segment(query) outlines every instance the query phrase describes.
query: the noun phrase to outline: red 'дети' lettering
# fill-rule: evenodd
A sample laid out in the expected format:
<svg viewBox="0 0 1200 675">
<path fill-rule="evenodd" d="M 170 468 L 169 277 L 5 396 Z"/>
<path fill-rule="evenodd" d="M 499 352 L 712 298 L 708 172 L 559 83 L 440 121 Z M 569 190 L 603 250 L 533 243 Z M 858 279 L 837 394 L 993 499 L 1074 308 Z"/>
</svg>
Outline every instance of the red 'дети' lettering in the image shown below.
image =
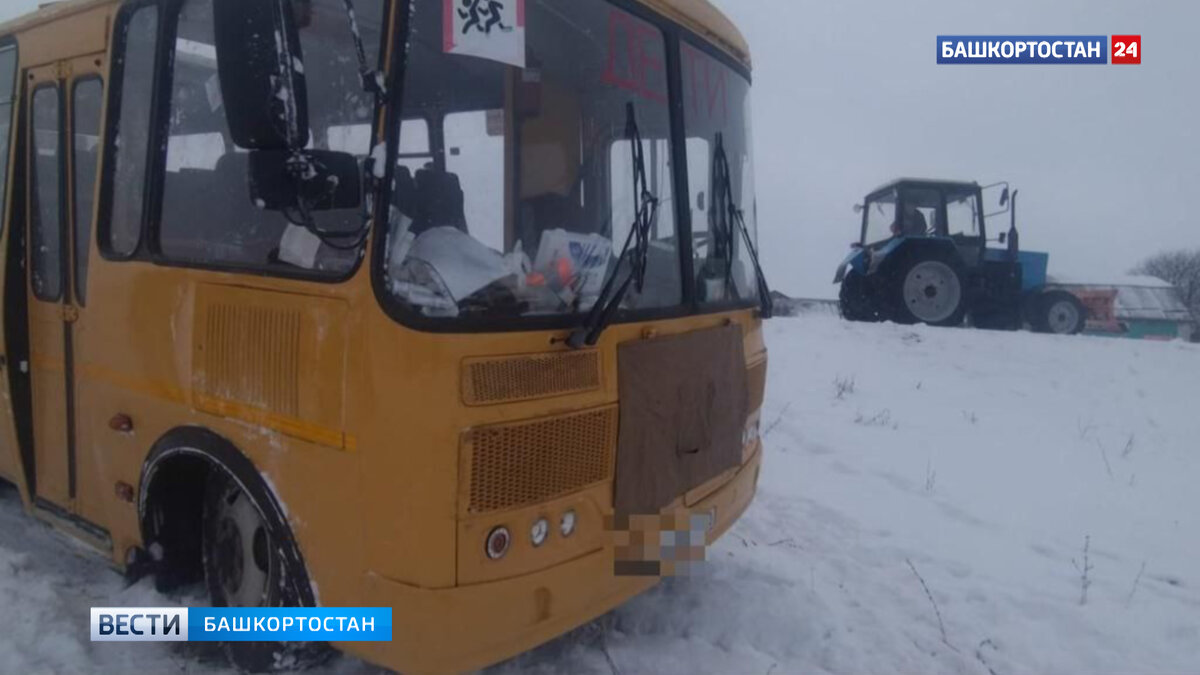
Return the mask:
<svg viewBox="0 0 1200 675">
<path fill-rule="evenodd" d="M 705 54 L 686 44 L 682 44 L 682 51 L 684 58 L 683 76 L 684 80 L 685 102 L 690 114 L 696 118 L 723 123 L 728 120 L 728 101 L 727 70 Z"/>
<path fill-rule="evenodd" d="M 602 78 L 605 83 L 628 90 L 655 102 L 666 103 L 667 97 L 664 90 L 665 82 L 665 69 L 662 56 L 665 50 L 662 34 L 655 28 L 619 10 L 611 10 L 609 17 L 608 63 Z"/>
</svg>

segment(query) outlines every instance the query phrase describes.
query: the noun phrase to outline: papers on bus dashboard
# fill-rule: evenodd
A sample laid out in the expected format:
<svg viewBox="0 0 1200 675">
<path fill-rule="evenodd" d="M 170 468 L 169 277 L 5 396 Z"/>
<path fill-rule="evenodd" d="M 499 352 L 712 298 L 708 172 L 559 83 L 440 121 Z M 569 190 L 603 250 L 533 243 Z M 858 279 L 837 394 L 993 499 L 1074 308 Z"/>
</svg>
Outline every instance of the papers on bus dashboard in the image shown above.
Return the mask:
<svg viewBox="0 0 1200 675">
<path fill-rule="evenodd" d="M 317 236 L 307 229 L 293 224 L 288 224 L 281 238 L 279 250 L 279 259 L 283 262 L 305 269 L 315 269 L 317 256 L 321 246 L 321 241 Z"/>
<path fill-rule="evenodd" d="M 453 299 L 461 301 L 494 283 L 513 275 L 513 271 L 503 256 L 462 231 L 451 227 L 436 227 L 425 232 L 416 238 L 408 253 L 408 257 L 424 262 L 435 270 Z"/>
</svg>

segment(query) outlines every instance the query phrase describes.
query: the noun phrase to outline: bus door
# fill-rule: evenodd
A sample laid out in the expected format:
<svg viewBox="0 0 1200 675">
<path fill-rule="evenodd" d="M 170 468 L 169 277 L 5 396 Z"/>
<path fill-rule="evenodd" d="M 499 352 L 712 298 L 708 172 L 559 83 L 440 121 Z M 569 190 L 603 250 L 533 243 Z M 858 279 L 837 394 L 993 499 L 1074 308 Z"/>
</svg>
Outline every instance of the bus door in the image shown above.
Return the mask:
<svg viewBox="0 0 1200 675">
<path fill-rule="evenodd" d="M 86 270 L 86 246 L 78 257 L 71 254 L 81 238 L 76 223 L 90 229 L 92 192 L 83 188 L 85 183 L 95 183 L 95 166 L 71 161 L 72 150 L 95 149 L 89 140 L 79 141 L 78 136 L 94 135 L 98 145 L 99 115 L 103 86 L 85 70 L 80 78 L 71 76 L 80 63 L 65 62 L 26 71 L 28 192 L 27 284 L 35 496 L 39 503 L 56 506 L 67 512 L 76 511 L 79 488 L 76 435 L 74 351 L 76 342 L 73 328 L 78 319 L 85 277 L 72 268 Z M 72 125 L 73 113 L 81 118 Z M 81 63 L 96 63 L 94 57 Z"/>
<path fill-rule="evenodd" d="M 67 279 L 71 280 L 64 289 L 65 306 L 69 308 L 65 324 L 67 332 L 67 360 L 72 370 L 66 381 L 69 391 L 68 407 L 72 422 L 70 444 L 74 451 L 75 473 L 79 476 L 74 497 L 75 513 L 90 523 L 103 523 L 103 497 L 110 494 L 99 489 L 99 481 L 86 479 L 101 474 L 95 464 L 95 429 L 85 424 L 86 399 L 79 393 L 82 365 L 88 363 L 88 346 L 89 328 L 87 283 L 91 245 L 94 239 L 94 217 L 99 168 L 102 118 L 105 88 L 101 73 L 103 54 L 79 59 L 72 63 L 69 83 L 64 90 L 67 114 L 68 168 L 67 190 L 70 207 L 66 220 Z"/>
<path fill-rule="evenodd" d="M 9 214 L 13 209 L 11 201 L 21 201 L 9 197 L 7 186 L 17 173 L 10 165 L 10 153 L 15 135 L 18 102 L 17 53 L 16 43 L 8 38 L 0 38 L 0 280 L 5 279 L 8 263 L 8 238 L 13 236 L 14 227 L 18 232 L 23 232 L 24 222 L 19 222 L 12 226 L 8 225 Z M 22 497 L 27 496 L 23 488 L 27 482 L 14 425 L 10 374 L 8 368 L 10 355 L 7 340 L 0 340 L 0 389 L 10 394 L 0 398 L 0 477 L 20 486 Z M 3 313 L 4 292 L 0 290 L 0 317 Z M 17 330 L 25 330 L 22 323 Z M 15 161 L 24 161 L 22 156 Z"/>
</svg>

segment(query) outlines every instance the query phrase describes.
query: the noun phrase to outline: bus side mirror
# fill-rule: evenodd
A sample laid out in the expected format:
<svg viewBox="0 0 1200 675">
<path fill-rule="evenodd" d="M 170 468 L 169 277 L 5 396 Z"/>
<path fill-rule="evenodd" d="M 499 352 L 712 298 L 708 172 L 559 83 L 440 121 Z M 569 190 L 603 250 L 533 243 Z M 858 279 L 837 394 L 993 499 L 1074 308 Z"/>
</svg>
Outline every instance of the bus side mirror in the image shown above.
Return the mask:
<svg viewBox="0 0 1200 675">
<path fill-rule="evenodd" d="M 292 2 L 288 0 L 213 0 L 214 38 L 219 76 L 226 117 L 232 139 L 237 146 L 251 150 L 299 150 L 307 146 L 309 141 L 308 98 L 300 39 Z"/>
<path fill-rule="evenodd" d="M 1010 197 L 1009 189 L 1007 187 L 1003 189 L 1000 197 L 999 202 L 1000 207 L 1004 207 L 1008 205 Z"/>
<path fill-rule="evenodd" d="M 284 211 L 302 204 L 310 211 L 357 209 L 362 203 L 362 187 L 358 160 L 352 154 L 318 150 L 310 150 L 297 153 L 286 150 L 260 150 L 249 153 L 250 198 L 261 210 Z"/>
<path fill-rule="evenodd" d="M 697 204 L 696 206 L 697 210 L 702 212 L 706 210 L 706 195 L 704 191 L 700 191 L 697 196 Z"/>
<path fill-rule="evenodd" d="M 1003 245 L 1007 243 L 1008 236 L 1008 232 L 1002 232 L 999 236 L 999 243 Z"/>
</svg>

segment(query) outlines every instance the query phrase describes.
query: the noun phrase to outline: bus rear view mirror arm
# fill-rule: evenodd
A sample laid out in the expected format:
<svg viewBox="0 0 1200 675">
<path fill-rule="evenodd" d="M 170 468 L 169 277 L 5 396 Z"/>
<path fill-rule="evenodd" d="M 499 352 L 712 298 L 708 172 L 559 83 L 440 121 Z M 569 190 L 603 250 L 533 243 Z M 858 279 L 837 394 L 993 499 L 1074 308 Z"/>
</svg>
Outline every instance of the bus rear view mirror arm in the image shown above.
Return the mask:
<svg viewBox="0 0 1200 675">
<path fill-rule="evenodd" d="M 285 150 L 258 150 L 249 154 L 249 182 L 251 199 L 260 208 L 273 211 L 320 211 L 358 209 L 362 202 L 362 188 L 358 160 L 351 154 L 318 150 L 294 152 Z"/>
<path fill-rule="evenodd" d="M 237 146 L 250 150 L 301 150 L 309 143 L 308 96 L 300 38 L 292 3 L 286 0 L 213 0 L 214 33 L 218 70 L 225 113 L 232 139 Z"/>
</svg>

